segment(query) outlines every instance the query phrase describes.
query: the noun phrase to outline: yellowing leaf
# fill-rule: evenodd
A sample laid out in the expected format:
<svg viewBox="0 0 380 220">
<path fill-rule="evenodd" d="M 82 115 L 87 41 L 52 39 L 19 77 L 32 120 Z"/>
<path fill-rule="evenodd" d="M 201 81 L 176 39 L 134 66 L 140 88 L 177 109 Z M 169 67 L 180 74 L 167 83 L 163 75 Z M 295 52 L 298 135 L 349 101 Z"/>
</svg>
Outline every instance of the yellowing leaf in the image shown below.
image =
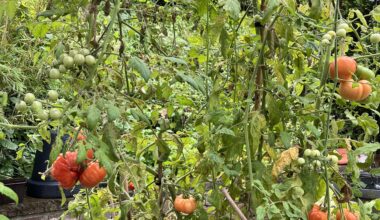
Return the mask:
<svg viewBox="0 0 380 220">
<path fill-rule="evenodd" d="M 299 150 L 297 146 L 293 146 L 295 147 L 292 147 L 287 150 L 283 151 L 280 155 L 280 156 L 274 164 L 273 168 L 272 169 L 272 176 L 275 178 L 277 178 L 281 172 L 285 169 L 285 167 L 291 164 L 291 162 L 297 159 L 298 159 Z"/>
</svg>

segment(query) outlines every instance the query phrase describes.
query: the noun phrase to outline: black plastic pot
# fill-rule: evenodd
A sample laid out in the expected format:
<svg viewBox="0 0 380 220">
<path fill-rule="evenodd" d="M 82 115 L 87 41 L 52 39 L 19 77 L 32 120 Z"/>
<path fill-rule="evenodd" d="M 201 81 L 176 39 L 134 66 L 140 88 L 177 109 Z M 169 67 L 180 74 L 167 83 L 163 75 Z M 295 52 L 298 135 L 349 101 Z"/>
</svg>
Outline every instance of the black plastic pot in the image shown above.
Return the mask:
<svg viewBox="0 0 380 220">
<path fill-rule="evenodd" d="M 372 175 L 366 172 L 362 172 L 360 175 L 360 180 L 366 184 L 366 187 L 362 189 L 361 190 L 362 194 L 361 198 L 363 199 L 370 200 L 380 198 L 380 176 L 378 175 Z"/>
<path fill-rule="evenodd" d="M 61 195 L 58 182 L 54 180 L 48 175 L 45 180 L 41 180 L 41 173 L 45 172 L 47 167 L 46 161 L 48 161 L 51 150 L 57 136 L 56 132 L 51 131 L 51 142 L 49 143 L 43 140 L 43 152 L 37 151 L 35 157 L 33 170 L 31 178 L 27 182 L 27 195 L 32 197 L 41 198 L 61 198 Z M 64 190 L 65 196 L 67 197 L 71 197 L 80 190 L 80 186 L 76 186 L 71 190 Z M 69 136 L 67 135 L 62 138 L 63 143 L 68 140 Z"/>
<path fill-rule="evenodd" d="M 2 181 L 4 184 L 6 186 L 10 188 L 18 195 L 19 203 L 22 203 L 25 195 L 26 189 L 26 179 L 24 178 L 13 178 L 11 179 L 10 179 Z M 1 194 L 0 195 L 0 205 L 8 204 L 9 203 L 13 203 L 14 201 L 5 196 Z"/>
</svg>

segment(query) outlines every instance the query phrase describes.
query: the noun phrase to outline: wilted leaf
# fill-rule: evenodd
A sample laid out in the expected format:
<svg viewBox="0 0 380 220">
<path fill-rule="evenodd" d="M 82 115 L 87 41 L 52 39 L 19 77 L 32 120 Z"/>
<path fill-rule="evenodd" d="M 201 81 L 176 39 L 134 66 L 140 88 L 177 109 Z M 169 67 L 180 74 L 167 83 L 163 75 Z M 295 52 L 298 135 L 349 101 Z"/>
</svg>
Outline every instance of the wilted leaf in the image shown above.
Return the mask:
<svg viewBox="0 0 380 220">
<path fill-rule="evenodd" d="M 291 162 L 297 159 L 298 159 L 298 155 L 299 151 L 298 147 L 294 146 L 296 147 L 292 147 L 287 150 L 283 151 L 280 155 L 280 156 L 274 164 L 273 168 L 272 169 L 272 176 L 275 178 L 277 178 L 279 174 L 283 171 L 285 167 L 291 164 Z"/>
</svg>

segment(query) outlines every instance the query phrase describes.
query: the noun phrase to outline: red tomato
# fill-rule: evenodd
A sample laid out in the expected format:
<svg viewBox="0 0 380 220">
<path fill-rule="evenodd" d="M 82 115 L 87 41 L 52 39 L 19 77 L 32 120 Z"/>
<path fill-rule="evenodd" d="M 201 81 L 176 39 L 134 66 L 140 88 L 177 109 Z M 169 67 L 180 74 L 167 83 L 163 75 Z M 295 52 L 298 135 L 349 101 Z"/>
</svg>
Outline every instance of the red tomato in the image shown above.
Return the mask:
<svg viewBox="0 0 380 220">
<path fill-rule="evenodd" d="M 101 182 L 104 178 L 106 175 L 106 170 L 102 167 L 100 167 L 98 162 L 90 162 L 88 166 L 83 172 L 80 176 L 79 180 L 80 180 L 82 186 L 86 188 L 90 188 L 95 186 Z"/>
<path fill-rule="evenodd" d="M 94 159 L 94 153 L 93 149 L 88 149 L 86 155 L 87 155 L 87 159 L 91 160 Z"/>
<path fill-rule="evenodd" d="M 320 207 L 321 206 L 314 204 L 312 208 L 308 214 L 308 220 L 327 220 L 327 216 L 328 216 L 327 212 L 325 212 L 321 210 L 320 211 Z"/>
<path fill-rule="evenodd" d="M 347 209 L 345 209 L 347 208 L 343 209 L 343 213 L 344 213 L 345 220 L 359 220 L 359 217 L 355 214 L 351 212 Z M 336 215 L 336 219 L 339 220 L 343 219 L 342 218 L 342 215 L 339 209 Z"/>
<path fill-rule="evenodd" d="M 133 182 L 129 182 L 128 188 L 131 192 L 132 191 L 135 189 Z"/>
<path fill-rule="evenodd" d="M 76 171 L 73 171 L 70 167 L 69 163 L 68 163 L 67 159 L 64 158 L 62 154 L 60 154 L 57 159 L 53 163 L 51 171 L 51 175 L 54 179 L 58 181 L 62 188 L 69 189 L 73 187 L 76 183 L 80 174 Z"/>
<path fill-rule="evenodd" d="M 345 56 L 342 56 L 337 59 L 338 67 L 338 78 L 341 80 L 351 80 L 352 78 L 352 74 L 353 76 L 356 71 L 357 67 L 357 63 L 356 62 L 353 58 Z M 334 61 L 330 63 L 329 72 L 330 70 L 330 75 L 331 79 L 335 80 L 335 63 Z"/>
<path fill-rule="evenodd" d="M 65 156 L 64 157 L 66 160 L 70 170 L 72 171 L 79 172 L 80 172 L 81 167 L 80 166 L 76 161 L 77 159 L 77 151 L 73 152 L 68 152 L 70 151 L 66 152 Z"/>
</svg>

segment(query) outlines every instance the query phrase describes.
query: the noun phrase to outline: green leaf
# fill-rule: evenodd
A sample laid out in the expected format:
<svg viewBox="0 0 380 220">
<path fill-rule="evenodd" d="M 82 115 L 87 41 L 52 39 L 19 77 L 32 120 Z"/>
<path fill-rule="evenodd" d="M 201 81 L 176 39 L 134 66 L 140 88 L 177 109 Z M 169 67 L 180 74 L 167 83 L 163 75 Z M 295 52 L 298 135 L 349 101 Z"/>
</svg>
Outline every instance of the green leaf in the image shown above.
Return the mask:
<svg viewBox="0 0 380 220">
<path fill-rule="evenodd" d="M 281 132 L 280 134 L 280 138 L 282 142 L 286 148 L 290 148 L 291 146 L 291 135 L 287 132 Z"/>
<path fill-rule="evenodd" d="M 147 65 L 144 62 L 144 61 L 136 57 L 132 57 L 129 61 L 129 64 L 131 67 L 139 72 L 146 82 L 148 82 L 149 78 L 150 78 L 151 72 Z"/>
<path fill-rule="evenodd" d="M 203 81 L 199 79 L 195 79 L 190 76 L 186 75 L 182 73 L 178 73 L 177 72 L 176 77 L 182 78 L 181 79 L 186 82 L 195 89 L 203 93 L 204 94 L 206 93 L 204 83 Z"/>
<path fill-rule="evenodd" d="M 107 152 L 103 150 L 105 149 L 103 148 L 100 149 L 94 152 L 95 156 L 99 161 L 102 166 L 106 169 L 108 174 L 112 174 L 113 170 L 112 160 L 107 156 Z"/>
<path fill-rule="evenodd" d="M 239 14 L 241 9 L 240 6 L 240 2 L 237 0 L 220 0 L 220 4 L 223 5 L 223 9 L 234 19 L 237 20 L 239 18 Z"/>
<path fill-rule="evenodd" d="M 113 121 L 119 118 L 120 116 L 120 112 L 119 108 L 111 104 L 107 105 L 107 116 L 109 121 Z"/>
<path fill-rule="evenodd" d="M 49 158 L 50 164 L 52 164 L 56 159 L 61 152 L 62 150 L 63 142 L 62 144 L 62 139 L 58 136 L 57 136 L 51 150 Z"/>
<path fill-rule="evenodd" d="M 187 65 L 187 62 L 184 60 L 179 58 L 173 57 L 164 57 L 164 59 L 172 62 L 180 64 Z"/>
<path fill-rule="evenodd" d="M 48 125 L 44 125 L 38 128 L 38 132 L 41 136 L 43 140 L 44 140 L 48 143 L 52 142 L 51 141 L 51 133 L 50 133 Z"/>
<path fill-rule="evenodd" d="M 365 137 L 372 136 L 376 136 L 379 132 L 379 127 L 376 120 L 370 116 L 369 117 L 368 113 L 363 113 L 361 116 L 357 117 L 358 123 L 358 124 L 365 132 Z"/>
<path fill-rule="evenodd" d="M 151 124 L 151 123 L 148 117 L 139 110 L 137 110 L 131 109 L 130 111 L 132 115 L 136 120 L 143 121 L 149 125 Z"/>
<path fill-rule="evenodd" d="M 81 163 L 85 160 L 87 159 L 87 152 L 84 146 L 80 146 L 78 151 L 77 158 L 77 163 Z"/>
<path fill-rule="evenodd" d="M 1 214 L 0 215 L 0 220 L 9 220 L 9 218 Z M 1 17 L 1 13 L 0 15 Z"/>
<path fill-rule="evenodd" d="M 3 140 L 0 140 L 0 145 L 7 149 L 12 150 L 17 150 L 18 146 L 18 145 L 7 139 Z"/>
<path fill-rule="evenodd" d="M 117 147 L 117 140 L 119 140 L 120 136 L 120 132 L 118 128 L 113 124 L 115 123 L 109 123 L 109 122 L 105 124 L 102 131 L 103 131 L 103 133 L 102 140 L 104 144 L 101 145 L 102 148 L 107 148 L 108 156 L 109 156 L 111 160 L 116 161 L 114 162 L 118 161 L 117 154 L 116 156 L 115 150 Z"/>
<path fill-rule="evenodd" d="M 4 183 L 0 182 L 0 194 L 4 195 L 9 198 L 16 202 L 17 205 L 19 201 L 17 194 L 10 188 L 4 185 Z"/>
<path fill-rule="evenodd" d="M 223 127 L 219 129 L 218 128 L 215 134 L 224 134 L 232 136 L 235 136 L 235 133 L 231 130 L 225 127 Z"/>
<path fill-rule="evenodd" d="M 161 161 L 166 161 L 169 157 L 171 151 L 167 143 L 163 140 L 159 138 L 158 138 L 155 143 L 156 143 L 156 144 L 158 148 L 159 156 L 158 160 Z"/>
<path fill-rule="evenodd" d="M 88 108 L 87 115 L 87 126 L 90 131 L 94 130 L 96 127 L 98 123 L 101 119 L 101 111 L 95 106 L 97 105 L 92 105 Z"/>
<path fill-rule="evenodd" d="M 321 133 L 314 125 L 312 122 L 308 122 L 306 125 L 306 126 L 310 132 L 311 131 L 316 137 L 320 137 Z"/>
<path fill-rule="evenodd" d="M 351 9 L 353 13 L 354 12 L 356 15 L 358 19 L 359 17 L 360 22 L 361 20 L 362 25 L 365 25 L 363 26 L 368 27 L 367 21 L 366 20 L 363 15 L 361 11 L 357 9 Z"/>
<path fill-rule="evenodd" d="M 209 202 L 218 210 L 220 210 L 222 207 L 223 196 L 220 192 L 216 190 L 212 190 L 211 195 L 209 197 Z"/>
<path fill-rule="evenodd" d="M 256 220 L 264 220 L 264 219 L 266 215 L 266 208 L 262 205 L 258 207 L 257 206 L 256 213 Z"/>
<path fill-rule="evenodd" d="M 374 206 L 376 210 L 380 211 L 380 199 L 376 199 L 375 202 Z"/>
<path fill-rule="evenodd" d="M 375 152 L 379 149 L 380 149 L 380 143 L 366 143 L 361 147 L 356 149 L 354 152 L 355 155 L 366 154 L 370 153 Z"/>
</svg>

